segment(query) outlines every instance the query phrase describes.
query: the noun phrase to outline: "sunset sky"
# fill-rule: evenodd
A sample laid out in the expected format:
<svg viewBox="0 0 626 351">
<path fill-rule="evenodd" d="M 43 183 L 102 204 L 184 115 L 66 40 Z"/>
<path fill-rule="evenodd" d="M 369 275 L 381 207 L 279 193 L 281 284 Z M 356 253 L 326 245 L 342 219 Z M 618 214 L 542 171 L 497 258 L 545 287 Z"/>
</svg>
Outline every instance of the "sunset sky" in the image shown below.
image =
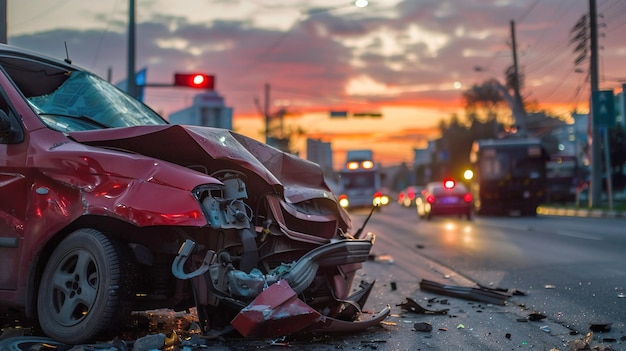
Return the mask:
<svg viewBox="0 0 626 351">
<path fill-rule="evenodd" d="M 216 90 L 234 110 L 234 129 L 241 133 L 263 141 L 263 119 L 254 101 L 264 102 L 264 84 L 270 85 L 271 111 L 287 110 L 287 127 L 305 131 L 294 145 L 303 155 L 306 136 L 332 142 L 336 164 L 342 161 L 347 148 L 372 148 L 378 160 L 387 165 L 412 161 L 412 148 L 423 148 L 427 141 L 437 137 L 438 122 L 456 112 L 463 119 L 462 90 L 493 77 L 502 80 L 506 68 L 512 64 L 510 21 L 515 22 L 519 67 L 525 78 L 523 94 L 528 100 L 565 117 L 570 110 L 588 110 L 589 82 L 585 80 L 589 61 L 575 67 L 571 30 L 582 15 L 588 12 L 588 0 L 371 0 L 366 8 L 357 8 L 348 0 L 136 0 L 136 69 L 147 68 L 148 83 L 171 83 L 174 72 L 206 72 L 216 75 Z M 127 67 L 128 0 L 7 0 L 8 43 L 58 58 L 65 58 L 67 49 L 72 62 L 105 78 L 111 73 L 113 83 L 125 79 Z M 621 84 L 626 81 L 625 65 L 626 59 L 626 0 L 597 0 L 600 29 L 600 88 L 621 91 Z M 146 103 L 167 118 L 170 113 L 188 106 L 198 91 L 188 89 L 146 88 Z M 382 113 L 382 118 L 329 119 L 330 110 Z"/>
</svg>

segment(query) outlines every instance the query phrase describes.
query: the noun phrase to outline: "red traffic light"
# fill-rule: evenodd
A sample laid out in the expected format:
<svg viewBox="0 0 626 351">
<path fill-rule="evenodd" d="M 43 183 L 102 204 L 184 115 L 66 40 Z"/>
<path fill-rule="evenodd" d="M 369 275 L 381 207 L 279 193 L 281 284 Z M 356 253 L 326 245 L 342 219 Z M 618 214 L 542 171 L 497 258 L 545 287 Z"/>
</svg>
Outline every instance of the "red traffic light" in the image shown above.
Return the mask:
<svg viewBox="0 0 626 351">
<path fill-rule="evenodd" d="M 207 89 L 212 90 L 214 89 L 215 77 L 212 75 L 203 74 L 199 73 L 186 74 L 180 73 L 175 73 L 174 78 L 174 86 L 182 86 L 199 89 Z"/>
</svg>

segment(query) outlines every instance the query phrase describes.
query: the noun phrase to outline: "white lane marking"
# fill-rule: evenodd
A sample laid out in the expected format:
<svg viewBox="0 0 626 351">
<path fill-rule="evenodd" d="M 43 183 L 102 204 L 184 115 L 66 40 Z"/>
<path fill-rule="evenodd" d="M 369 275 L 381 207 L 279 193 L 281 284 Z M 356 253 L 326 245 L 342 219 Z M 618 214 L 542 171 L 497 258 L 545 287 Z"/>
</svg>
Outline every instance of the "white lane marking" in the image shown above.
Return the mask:
<svg viewBox="0 0 626 351">
<path fill-rule="evenodd" d="M 577 238 L 584 239 L 593 240 L 597 240 L 599 241 L 604 239 L 598 236 L 590 235 L 578 232 L 573 231 L 569 231 L 559 230 L 554 233 L 558 235 Z"/>
</svg>

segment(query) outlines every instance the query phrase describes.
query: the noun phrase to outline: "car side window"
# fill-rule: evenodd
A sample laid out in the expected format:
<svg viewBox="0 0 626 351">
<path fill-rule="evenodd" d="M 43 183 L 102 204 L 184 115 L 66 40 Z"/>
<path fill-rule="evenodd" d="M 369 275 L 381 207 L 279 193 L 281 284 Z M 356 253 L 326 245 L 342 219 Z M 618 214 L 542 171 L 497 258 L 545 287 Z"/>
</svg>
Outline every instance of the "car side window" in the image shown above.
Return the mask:
<svg viewBox="0 0 626 351">
<path fill-rule="evenodd" d="M 22 142 L 24 138 L 24 135 L 22 127 L 17 117 L 16 113 L 14 113 L 3 90 L 0 89 L 0 144 L 14 144 Z"/>
</svg>

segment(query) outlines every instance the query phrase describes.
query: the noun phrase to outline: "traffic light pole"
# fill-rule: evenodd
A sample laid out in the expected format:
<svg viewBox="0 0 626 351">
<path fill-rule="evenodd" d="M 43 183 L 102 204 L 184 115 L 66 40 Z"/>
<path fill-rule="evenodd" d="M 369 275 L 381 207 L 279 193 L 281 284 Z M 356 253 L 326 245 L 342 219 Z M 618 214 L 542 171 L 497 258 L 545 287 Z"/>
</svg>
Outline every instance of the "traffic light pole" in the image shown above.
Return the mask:
<svg viewBox="0 0 626 351">
<path fill-rule="evenodd" d="M 128 32 L 128 44 L 127 81 L 127 93 L 135 98 L 138 97 L 137 91 L 137 87 L 135 79 L 135 60 L 136 46 L 135 41 L 136 37 L 135 30 L 135 0 L 129 0 L 129 9 Z"/>
</svg>

